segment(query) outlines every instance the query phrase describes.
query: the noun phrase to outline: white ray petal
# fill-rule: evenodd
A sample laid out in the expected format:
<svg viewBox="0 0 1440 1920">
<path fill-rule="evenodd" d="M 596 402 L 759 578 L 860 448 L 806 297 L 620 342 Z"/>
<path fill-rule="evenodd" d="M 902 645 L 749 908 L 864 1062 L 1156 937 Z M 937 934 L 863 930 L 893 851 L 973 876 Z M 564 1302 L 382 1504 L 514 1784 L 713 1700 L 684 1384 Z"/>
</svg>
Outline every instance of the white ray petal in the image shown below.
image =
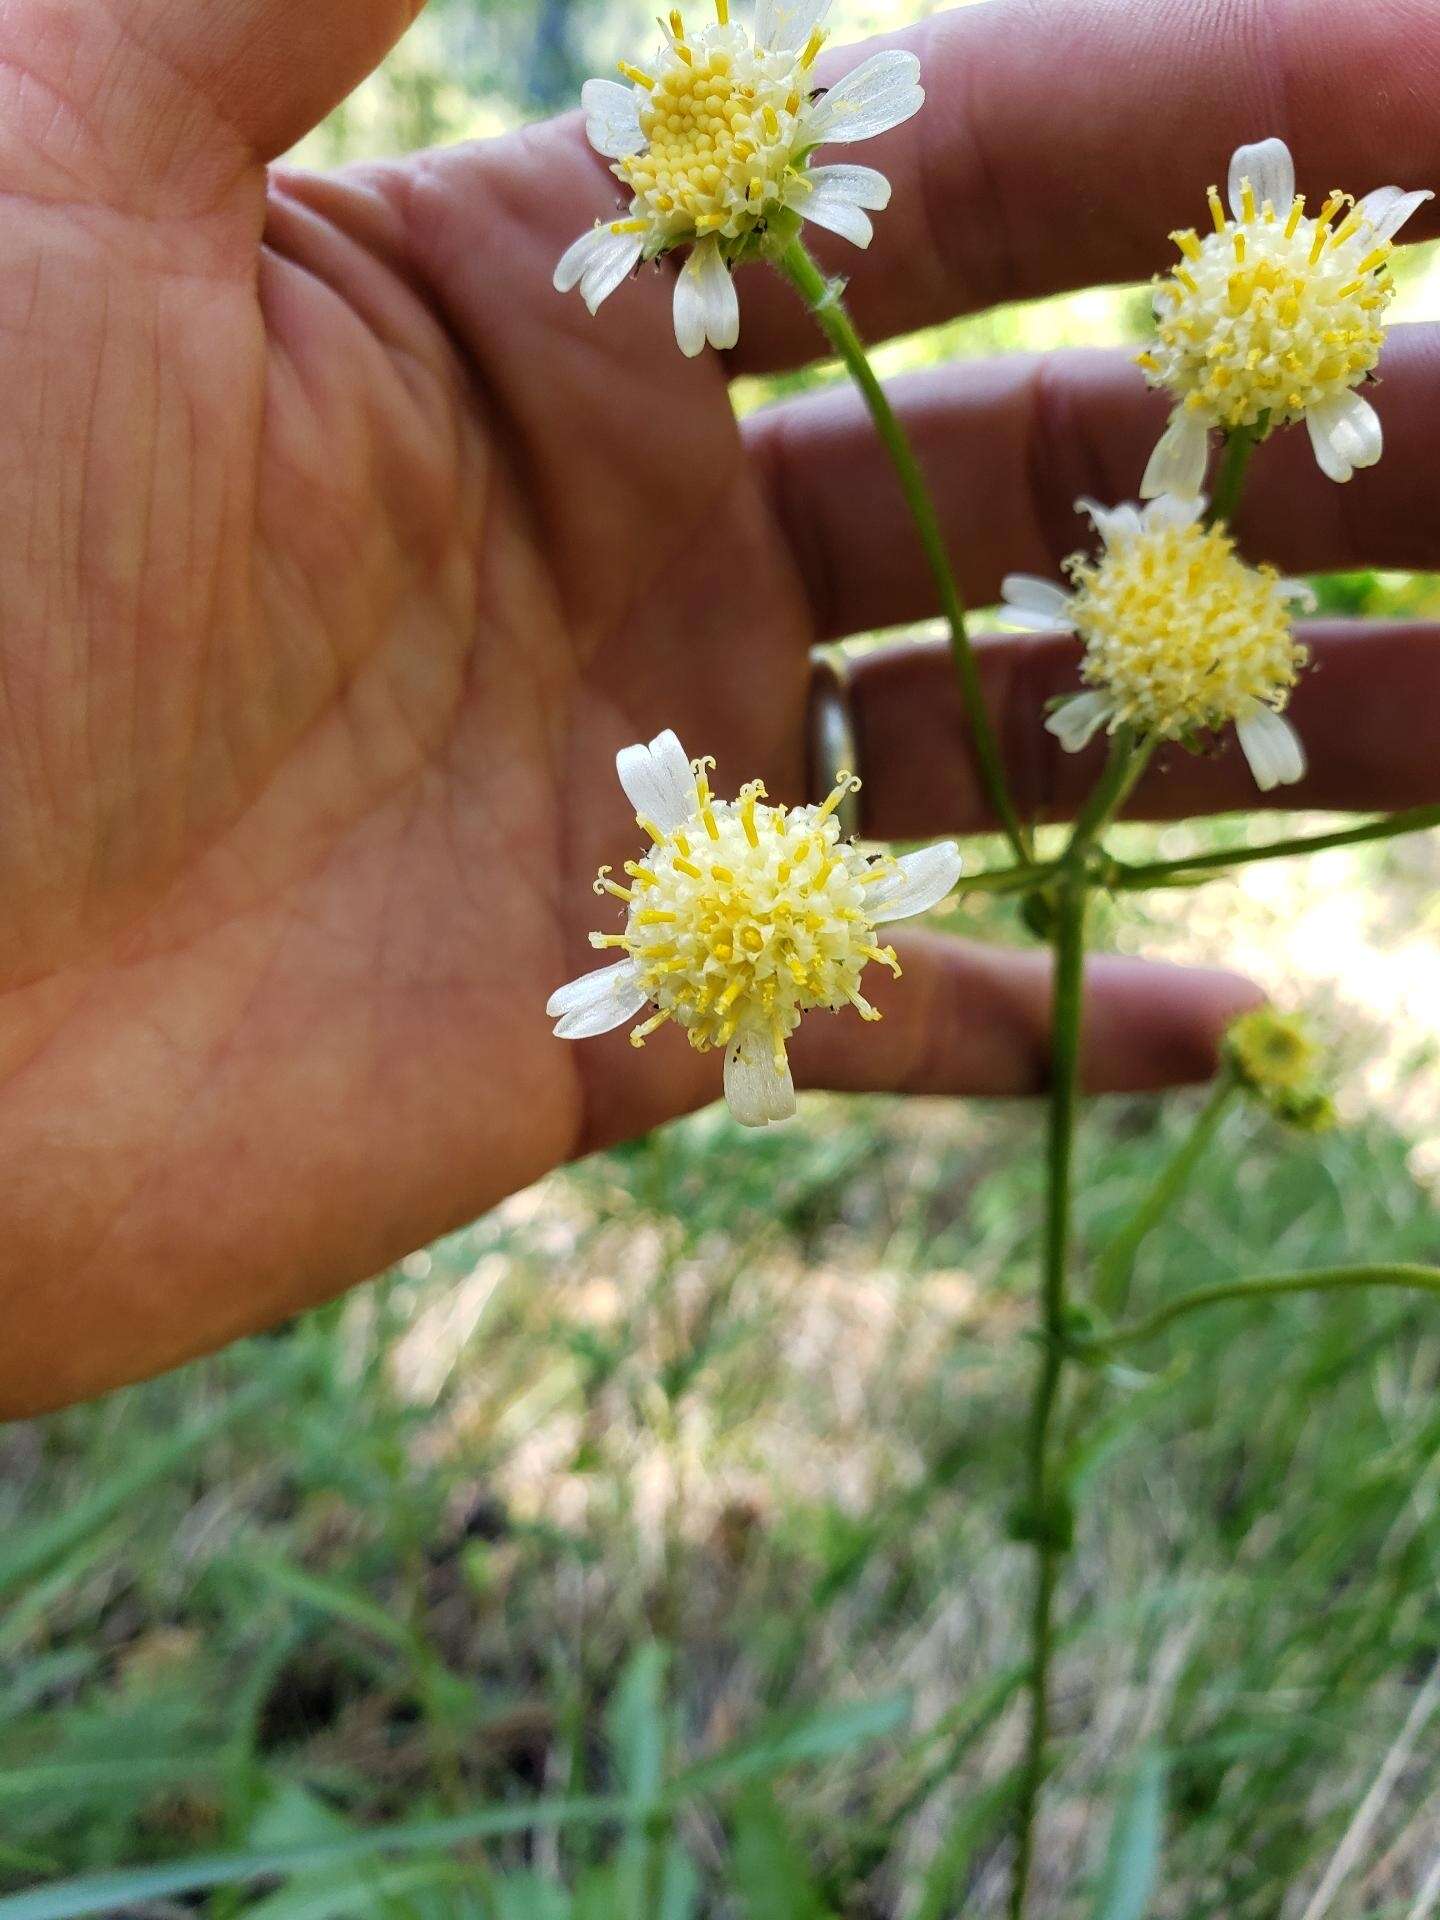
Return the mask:
<svg viewBox="0 0 1440 1920">
<path fill-rule="evenodd" d="M 1167 492 L 1151 498 L 1141 512 L 1142 523 L 1146 528 L 1163 527 L 1181 529 L 1191 526 L 1201 517 L 1207 504 L 1203 495 L 1179 496 Z"/>
<path fill-rule="evenodd" d="M 887 176 L 870 167 L 841 164 L 813 168 L 802 178 L 808 181 L 811 191 L 793 203 L 804 219 L 844 237 L 860 247 L 868 247 L 873 236 L 873 226 L 864 209 L 881 210 L 888 205 L 892 192 Z"/>
<path fill-rule="evenodd" d="M 707 342 L 718 349 L 734 348 L 739 336 L 739 307 L 733 278 L 717 243 L 711 238 L 696 244 L 677 278 L 674 296 L 674 323 L 677 342 L 686 357 L 697 357 Z"/>
<path fill-rule="evenodd" d="M 797 1109 L 794 1085 L 787 1059 L 782 1069 L 776 1066 L 773 1042 L 765 1035 L 749 1031 L 738 1034 L 727 1048 L 724 1072 L 725 1095 L 733 1117 L 744 1126 L 760 1127 L 792 1117 Z"/>
<path fill-rule="evenodd" d="M 624 158 L 641 150 L 646 142 L 640 125 L 638 103 L 635 89 L 607 79 L 593 78 L 586 81 L 581 91 L 581 101 L 586 117 L 585 128 L 588 141 L 597 152 L 612 159 Z"/>
<path fill-rule="evenodd" d="M 1349 482 L 1356 470 L 1373 466 L 1380 459 L 1383 446 L 1381 422 L 1373 407 L 1358 393 L 1348 391 L 1327 399 L 1310 410 L 1306 417 L 1311 440 L 1318 464 L 1327 477 L 1339 483 Z"/>
<path fill-rule="evenodd" d="M 642 237 L 632 234 L 617 235 L 606 226 L 600 225 L 581 235 L 563 254 L 555 270 L 553 283 L 559 292 L 569 292 L 578 285 L 581 295 L 592 314 L 626 277 L 640 260 L 643 248 Z"/>
<path fill-rule="evenodd" d="M 822 24 L 831 7 L 832 0 L 758 0 L 753 22 L 753 39 L 759 49 L 774 52 L 798 51 L 805 44 L 814 28 Z"/>
<path fill-rule="evenodd" d="M 1230 164 L 1228 183 L 1228 198 L 1232 213 L 1237 220 L 1243 218 L 1241 189 L 1243 181 L 1248 178 L 1258 207 L 1268 200 L 1277 213 L 1287 213 L 1295 197 L 1295 171 L 1292 157 L 1286 144 L 1278 138 L 1269 138 L 1258 143 L 1243 146 L 1235 151 Z"/>
<path fill-rule="evenodd" d="M 919 61 L 913 54 L 895 48 L 875 54 L 834 85 L 806 116 L 807 131 L 817 143 L 842 143 L 871 138 L 905 121 L 920 110 L 926 96 L 918 83 Z"/>
<path fill-rule="evenodd" d="M 1072 631 L 1071 595 L 1056 583 L 1041 577 L 1020 573 L 1005 575 L 1001 584 L 1003 617 L 1008 615 L 1007 624 L 1029 631 Z"/>
<path fill-rule="evenodd" d="M 1099 691 L 1087 691 L 1073 696 L 1051 712 L 1044 723 L 1047 730 L 1056 736 L 1064 750 L 1071 753 L 1081 751 L 1102 727 L 1113 717 L 1115 710 L 1111 697 Z"/>
<path fill-rule="evenodd" d="M 1435 197 L 1430 190 L 1405 191 L 1396 186 L 1386 186 L 1368 193 L 1357 203 L 1356 210 L 1364 221 L 1375 244 L 1392 240 L 1423 203 Z"/>
<path fill-rule="evenodd" d="M 1181 497 L 1194 497 L 1202 491 L 1209 457 L 1209 425 L 1204 418 L 1187 407 L 1175 411 L 1151 454 L 1140 485 L 1140 498 L 1150 499 L 1166 493 Z"/>
<path fill-rule="evenodd" d="M 953 890 L 962 870 L 962 858 L 957 843 L 945 841 L 899 857 L 893 871 L 867 891 L 866 907 L 876 925 L 911 917 L 929 912 Z"/>
<path fill-rule="evenodd" d="M 1289 721 L 1269 708 L 1257 705 L 1253 711 L 1238 722 L 1237 731 L 1240 745 L 1260 790 L 1266 793 L 1281 785 L 1295 784 L 1305 776 L 1306 758 L 1300 738 Z"/>
<path fill-rule="evenodd" d="M 1317 596 L 1309 583 L 1303 580 L 1291 578 L 1283 578 L 1276 583 L 1276 590 L 1280 598 L 1290 603 L 1304 613 L 1314 613 L 1318 605 Z"/>
<path fill-rule="evenodd" d="M 616 765 L 619 781 L 636 814 L 667 833 L 683 825 L 695 812 L 698 802 L 691 765 L 674 731 L 665 730 L 648 743 L 625 747 L 617 756 Z"/>
<path fill-rule="evenodd" d="M 583 1039 L 606 1033 L 636 1017 L 648 1002 L 633 961 L 626 959 L 611 967 L 599 969 L 582 976 L 557 990 L 548 1001 L 546 1015 L 556 1021 L 555 1036 L 565 1039 Z"/>
<path fill-rule="evenodd" d="M 1123 503 L 1113 508 L 1105 508 L 1089 497 L 1080 497 L 1075 503 L 1076 511 L 1089 517 L 1106 546 L 1112 547 L 1139 534 L 1144 524 L 1141 509 L 1130 503 Z"/>
</svg>

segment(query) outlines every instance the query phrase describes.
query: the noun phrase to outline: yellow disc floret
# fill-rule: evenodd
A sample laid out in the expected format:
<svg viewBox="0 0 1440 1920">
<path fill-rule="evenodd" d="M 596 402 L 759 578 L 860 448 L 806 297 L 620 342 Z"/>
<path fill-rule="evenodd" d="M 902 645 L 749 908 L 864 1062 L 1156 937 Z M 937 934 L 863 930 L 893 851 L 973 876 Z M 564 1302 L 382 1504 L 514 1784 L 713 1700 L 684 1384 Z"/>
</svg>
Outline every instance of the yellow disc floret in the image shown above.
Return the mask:
<svg viewBox="0 0 1440 1920">
<path fill-rule="evenodd" d="M 1070 611 L 1076 631 L 1085 644 L 1083 679 L 1113 700 L 1116 721 L 1160 737 L 1175 738 L 1242 718 L 1259 704 L 1279 711 L 1305 662 L 1307 649 L 1292 634 L 1286 586 L 1270 567 L 1253 568 L 1240 561 L 1225 529 L 1159 518 L 1110 543 L 1096 559 L 1076 554 L 1065 565 L 1075 587 Z"/>
<path fill-rule="evenodd" d="M 1239 1078 L 1254 1091 L 1271 1094 L 1295 1094 L 1316 1085 L 1322 1065 L 1322 1053 L 1303 1020 L 1265 1006 L 1237 1018 L 1226 1033 L 1226 1053 Z"/>
<path fill-rule="evenodd" d="M 672 11 L 665 51 L 653 74 L 627 65 L 621 70 L 644 95 L 637 115 L 646 146 L 615 163 L 614 172 L 632 191 L 631 219 L 616 223 L 614 231 L 645 231 L 648 252 L 710 234 L 732 241 L 749 234 L 781 206 L 804 161 L 808 142 L 801 116 L 810 99 L 809 70 L 823 40 L 818 30 L 799 53 L 773 53 L 757 48 L 744 30 L 723 20 L 687 37 L 682 15 Z"/>
<path fill-rule="evenodd" d="M 860 991 L 861 972 L 873 960 L 899 972 L 894 951 L 880 944 L 866 903 L 875 883 L 894 874 L 894 861 L 867 856 L 842 837 L 836 809 L 857 783 L 846 774 L 824 804 L 793 809 L 765 803 L 762 783 L 750 783 L 733 803 L 714 798 L 709 789 L 706 760 L 694 763 L 695 805 L 691 818 L 666 833 L 645 823 L 654 843 L 643 860 L 626 864 L 629 887 L 619 886 L 602 870 L 596 886 L 628 902 L 626 929 L 619 935 L 591 934 L 592 946 L 625 950 L 656 1013 L 631 1034 L 635 1045 L 666 1020 L 678 1022 L 698 1051 L 727 1046 L 738 1033 L 762 1035 L 782 1067 L 785 1041 L 806 1009 L 854 1006 L 866 1019 L 879 1016 Z"/>
<path fill-rule="evenodd" d="M 1191 229 L 1172 235 L 1183 258 L 1156 289 L 1157 342 L 1140 360 L 1152 384 L 1168 388 L 1184 405 L 1224 428 L 1253 427 L 1264 415 L 1272 426 L 1292 421 L 1358 384 L 1374 369 L 1383 346 L 1385 309 L 1394 295 L 1390 241 L 1380 240 L 1347 195 L 1333 192 L 1313 218 L 1306 214 L 1304 195 L 1281 207 L 1259 202 L 1249 180 L 1242 180 L 1236 218 L 1228 216 L 1214 186 L 1209 191 L 1214 230 L 1201 237 Z"/>
</svg>

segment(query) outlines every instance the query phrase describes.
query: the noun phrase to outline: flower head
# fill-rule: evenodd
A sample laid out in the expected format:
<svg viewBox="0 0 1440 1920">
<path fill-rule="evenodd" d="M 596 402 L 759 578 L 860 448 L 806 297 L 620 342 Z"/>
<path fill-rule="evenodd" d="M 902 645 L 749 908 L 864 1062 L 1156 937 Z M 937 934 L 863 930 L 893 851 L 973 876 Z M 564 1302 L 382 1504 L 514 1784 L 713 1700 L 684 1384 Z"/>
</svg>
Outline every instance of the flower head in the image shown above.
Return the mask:
<svg viewBox="0 0 1440 1920">
<path fill-rule="evenodd" d="M 897 956 L 876 937 L 879 925 L 929 911 L 952 889 L 961 869 L 958 848 L 946 842 L 900 858 L 868 855 L 840 836 L 838 804 L 857 785 L 847 773 L 823 804 L 792 809 L 767 802 L 761 782 L 749 782 L 735 802 L 715 798 L 708 782 L 709 760 L 689 761 L 674 733 L 664 732 L 648 744 L 628 747 L 617 757 L 618 778 L 652 844 L 642 859 L 624 865 L 630 886 L 620 886 L 602 867 L 595 888 L 625 903 L 624 931 L 591 934 L 592 946 L 623 952 L 621 961 L 563 986 L 548 1002 L 557 1037 L 578 1039 L 604 1033 L 651 1009 L 630 1037 L 637 1046 L 667 1020 L 679 1024 L 696 1050 L 725 1049 L 725 1094 L 737 1119 L 757 1126 L 792 1115 L 796 1103 L 785 1047 L 805 1010 L 853 1006 L 866 1020 L 880 1017 L 861 991 L 861 975 L 872 960 L 899 974 Z"/>
<path fill-rule="evenodd" d="M 1235 1079 L 1276 1117 L 1303 1132 L 1320 1132 L 1334 1123 L 1334 1104 L 1322 1084 L 1323 1054 L 1304 1021 L 1265 1005 L 1237 1018 L 1226 1031 L 1224 1056 Z"/>
<path fill-rule="evenodd" d="M 1201 524 L 1204 502 L 1162 496 L 1142 508 L 1126 505 L 1109 510 L 1081 500 L 1103 539 L 1099 556 L 1075 555 L 1065 562 L 1072 590 L 1027 575 L 1009 575 L 1001 589 L 1016 626 L 1074 631 L 1086 647 L 1081 673 L 1091 690 L 1064 701 L 1046 722 L 1067 750 L 1078 751 L 1103 727 L 1126 727 L 1159 739 L 1188 739 L 1233 722 L 1257 783 L 1264 790 L 1302 778 L 1305 762 L 1298 738 L 1281 713 L 1308 654 L 1291 629 L 1290 604 L 1311 599 L 1307 587 L 1241 561 L 1225 528 Z"/>
<path fill-rule="evenodd" d="M 1192 229 L 1171 235 L 1183 257 L 1155 289 L 1157 340 L 1139 359 L 1152 384 L 1170 390 L 1177 404 L 1142 480 L 1142 498 L 1168 492 L 1191 497 L 1203 488 L 1210 429 L 1268 428 L 1305 418 L 1321 470 L 1338 482 L 1380 459 L 1382 439 L 1378 415 L 1354 389 L 1372 373 L 1384 342 L 1384 313 L 1394 293 L 1390 264 L 1395 234 L 1431 193 L 1382 187 L 1359 201 L 1337 190 L 1310 216 L 1304 195 L 1296 195 L 1293 160 L 1283 141 L 1271 139 L 1236 150 L 1228 177 L 1228 215 L 1215 186 L 1208 190 L 1213 229 L 1202 238 Z"/>
<path fill-rule="evenodd" d="M 825 37 L 821 26 L 831 0 L 758 0 L 751 30 L 730 20 L 728 0 L 715 0 L 716 20 L 692 31 L 677 8 L 662 23 L 663 41 L 649 70 L 621 62 L 625 83 L 589 80 L 582 93 L 588 139 L 607 158 L 629 197 L 625 214 L 586 231 L 561 257 L 554 282 L 562 293 L 578 287 L 592 313 L 638 264 L 680 247 L 693 249 L 676 282 L 674 314 L 677 339 L 686 355 L 699 354 L 706 342 L 727 349 L 738 339 L 739 312 L 730 269 L 768 244 L 783 244 L 806 219 L 865 247 L 873 234 L 868 212 L 887 205 L 891 188 L 883 175 L 862 165 L 812 165 L 816 147 L 871 138 L 910 117 L 923 104 L 916 57 L 899 49 L 877 53 L 828 90 L 816 90 L 812 69 Z"/>
</svg>

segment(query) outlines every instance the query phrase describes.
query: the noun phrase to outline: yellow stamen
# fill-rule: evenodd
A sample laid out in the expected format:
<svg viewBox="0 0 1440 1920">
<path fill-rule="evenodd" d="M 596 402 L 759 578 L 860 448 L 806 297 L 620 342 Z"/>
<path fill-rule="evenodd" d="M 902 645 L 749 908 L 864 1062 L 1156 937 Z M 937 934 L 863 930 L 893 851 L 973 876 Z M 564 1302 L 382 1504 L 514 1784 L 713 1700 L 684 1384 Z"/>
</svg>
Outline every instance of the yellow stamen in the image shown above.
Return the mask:
<svg viewBox="0 0 1440 1920">
<path fill-rule="evenodd" d="M 729 25 L 729 7 L 728 0 L 715 0 L 715 8 L 719 25 L 724 26 Z"/>
<path fill-rule="evenodd" d="M 638 1049 L 643 1047 L 648 1036 L 654 1032 L 671 1019 L 672 1015 L 668 1010 L 661 1010 L 630 1032 L 630 1044 Z"/>
<path fill-rule="evenodd" d="M 1203 257 L 1202 250 L 1197 236 L 1193 229 L 1172 231 L 1169 237 L 1174 245 L 1190 260 L 1198 263 Z"/>
<path fill-rule="evenodd" d="M 702 870 L 687 859 L 680 857 L 676 857 L 673 863 L 676 868 L 691 878 L 698 880 L 703 878 Z"/>
<path fill-rule="evenodd" d="M 1286 239 L 1293 238 L 1304 213 L 1305 201 L 1305 195 L 1297 195 L 1293 201 L 1284 230 Z"/>
<path fill-rule="evenodd" d="M 655 78 L 636 66 L 622 60 L 618 63 L 618 70 L 634 84 L 653 91 L 656 85 Z"/>
<path fill-rule="evenodd" d="M 1222 234 L 1225 230 L 1228 222 L 1217 188 L 1212 185 L 1207 188 L 1207 198 L 1215 231 Z"/>
<path fill-rule="evenodd" d="M 1332 248 L 1340 246 L 1357 232 L 1363 223 L 1359 208 L 1352 208 L 1344 220 L 1333 232 L 1330 243 Z"/>
<path fill-rule="evenodd" d="M 848 770 L 842 770 L 837 773 L 836 785 L 825 801 L 819 806 L 817 816 L 822 821 L 831 815 L 845 798 L 861 789 L 862 782 Z"/>
<path fill-rule="evenodd" d="M 1241 188 L 1242 216 L 1247 221 L 1254 221 L 1257 216 L 1257 208 L 1253 189 L 1251 181 L 1247 178 L 1242 181 Z"/>
<path fill-rule="evenodd" d="M 649 222 L 640 218 L 630 218 L 610 223 L 609 229 L 612 234 L 619 235 L 647 232 Z"/>
<path fill-rule="evenodd" d="M 798 64 L 802 70 L 808 70 L 814 63 L 825 43 L 826 34 L 817 26 L 812 30 Z"/>
</svg>

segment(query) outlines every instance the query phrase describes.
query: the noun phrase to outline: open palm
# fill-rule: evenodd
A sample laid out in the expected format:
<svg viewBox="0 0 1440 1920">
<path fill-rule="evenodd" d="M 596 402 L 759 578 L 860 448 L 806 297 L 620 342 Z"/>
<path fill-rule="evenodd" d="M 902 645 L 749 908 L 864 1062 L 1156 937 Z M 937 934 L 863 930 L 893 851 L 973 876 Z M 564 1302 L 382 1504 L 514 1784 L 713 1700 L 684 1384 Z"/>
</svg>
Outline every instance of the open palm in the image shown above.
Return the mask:
<svg viewBox="0 0 1440 1920">
<path fill-rule="evenodd" d="M 573 123 L 324 180 L 263 170 L 380 56 L 414 9 L 406 0 L 245 0 L 220 8 L 140 0 L 13 0 L 0 11 L 0 383 L 6 410 L 0 725 L 5 994 L 0 1122 L 11 1210 L 3 1264 L 8 1330 L 0 1406 L 25 1411 L 141 1375 L 333 1293 L 588 1147 L 629 1135 L 715 1096 L 718 1068 L 667 1032 L 636 1054 L 621 1036 L 571 1049 L 551 1039 L 544 999 L 587 962 L 594 868 L 635 851 L 633 822 L 612 776 L 616 748 L 668 726 L 718 761 L 722 791 L 760 773 L 778 797 L 801 797 L 810 645 L 929 611 L 923 574 L 858 411 L 828 394 L 735 426 L 728 375 L 793 363 L 810 342 L 779 288 L 751 273 L 736 364 L 679 357 L 661 273 L 622 290 L 595 322 L 549 285 L 559 248 L 614 192 Z M 1059 508 L 1076 491 L 1131 492 L 1155 413 L 1108 357 L 1045 376 L 1015 366 L 916 390 L 913 411 L 973 591 L 1075 544 Z M 813 1019 L 795 1052 L 802 1081 L 917 1091 L 1030 1091 L 1043 1077 L 1046 984 L 1040 964 L 915 936 L 882 1027 Z M 855 256 L 860 313 L 882 333 L 1085 273 L 1061 248 L 990 287 L 934 224 L 963 183 L 970 140 L 944 113 L 883 143 L 898 188 L 883 259 Z M 944 665 L 927 648 L 868 663 L 857 686 L 873 829 L 901 835 L 983 827 Z M 1206 1072 L 1218 1024 L 1247 997 L 1242 982 L 1117 963 L 1094 974 L 1091 1084 L 1147 1086 Z M 1429 798 L 1437 778 L 1420 741 L 1396 749 L 1376 696 L 1357 709 L 1354 635 L 1328 636 L 1330 699 L 1311 701 L 1312 798 L 1345 806 Z M 1038 720 L 1072 668 L 1065 642 L 998 646 L 984 663 L 1022 791 L 1038 811 L 1066 805 Z M 1019 3 L 936 23 L 919 49 L 942 82 L 1024 25 Z M 1316 164 L 1423 181 L 1434 154 L 1372 154 L 1329 115 Z M 1173 770 L 1151 799 L 1167 808 L 1231 804 L 1244 785 L 1224 765 Z M 1301 476 L 1265 504 L 1295 565 L 1323 564 L 1304 527 L 1319 484 Z M 1440 681 L 1423 635 L 1373 642 L 1414 701 Z M 1374 507 L 1374 562 L 1417 563 L 1427 533 Z M 1139 273 L 1170 214 L 1158 204 L 1097 270 Z M 1185 191 L 1254 125 L 1196 126 Z M 1016 203 L 1044 200 L 1034 151 L 1015 147 Z"/>
</svg>

